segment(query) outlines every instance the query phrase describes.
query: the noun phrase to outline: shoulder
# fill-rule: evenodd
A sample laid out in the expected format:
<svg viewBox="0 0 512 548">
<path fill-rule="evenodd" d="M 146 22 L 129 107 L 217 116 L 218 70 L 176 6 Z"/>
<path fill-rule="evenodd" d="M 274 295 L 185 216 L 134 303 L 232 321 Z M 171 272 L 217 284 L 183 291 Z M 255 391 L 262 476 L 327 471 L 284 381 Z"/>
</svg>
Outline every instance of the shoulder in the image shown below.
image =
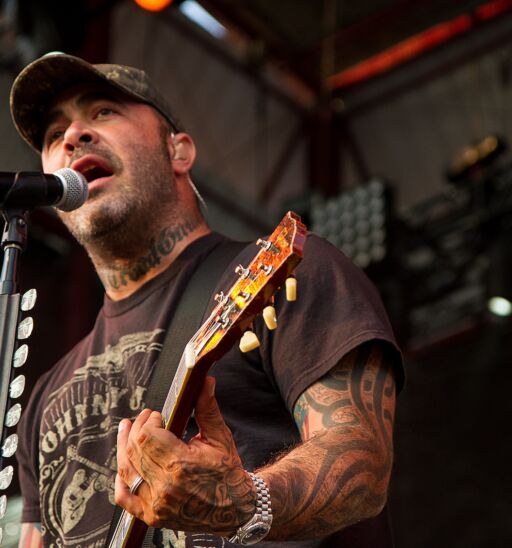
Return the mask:
<svg viewBox="0 0 512 548">
<path fill-rule="evenodd" d="M 379 316 L 386 317 L 379 294 L 372 281 L 367 277 L 366 273 L 357 266 L 338 248 L 325 239 L 313 233 L 308 233 L 305 244 L 303 258 L 296 270 L 297 278 L 303 289 L 311 289 L 312 293 L 316 299 L 324 300 L 329 299 L 342 299 L 344 306 L 362 306 L 364 310 L 369 307 L 375 310 Z"/>
<path fill-rule="evenodd" d="M 349 275 L 354 275 L 362 278 L 367 279 L 366 274 L 357 266 L 340 249 L 324 238 L 314 233 L 308 232 L 305 243 L 303 260 L 300 266 L 303 269 L 307 268 L 314 270 L 322 269 L 342 271 Z"/>
</svg>

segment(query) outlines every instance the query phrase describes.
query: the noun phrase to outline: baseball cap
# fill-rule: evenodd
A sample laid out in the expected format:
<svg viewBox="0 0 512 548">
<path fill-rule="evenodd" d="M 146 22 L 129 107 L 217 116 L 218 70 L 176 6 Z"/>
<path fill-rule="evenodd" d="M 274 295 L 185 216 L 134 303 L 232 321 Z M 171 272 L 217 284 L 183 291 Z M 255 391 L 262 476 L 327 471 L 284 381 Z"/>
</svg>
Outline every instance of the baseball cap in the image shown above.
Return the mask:
<svg viewBox="0 0 512 548">
<path fill-rule="evenodd" d="M 106 83 L 136 100 L 150 105 L 162 114 L 176 132 L 182 131 L 168 104 L 155 87 L 146 72 L 137 68 L 118 64 L 91 64 L 80 58 L 59 52 L 52 52 L 34 61 L 25 67 L 16 78 L 11 89 L 10 100 L 11 114 L 15 125 L 22 138 L 39 153 L 42 147 L 42 125 L 45 112 L 58 93 L 72 86 L 88 83 Z"/>
</svg>

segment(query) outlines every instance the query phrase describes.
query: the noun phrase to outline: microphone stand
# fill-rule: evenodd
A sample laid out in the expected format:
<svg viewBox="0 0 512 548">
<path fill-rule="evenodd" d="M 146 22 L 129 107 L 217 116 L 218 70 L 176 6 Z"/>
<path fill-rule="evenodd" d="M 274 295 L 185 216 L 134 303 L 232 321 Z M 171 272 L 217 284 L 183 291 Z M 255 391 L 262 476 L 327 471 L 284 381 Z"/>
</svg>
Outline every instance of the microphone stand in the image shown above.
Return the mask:
<svg viewBox="0 0 512 548">
<path fill-rule="evenodd" d="M 18 264 L 20 255 L 26 249 L 28 227 L 27 223 L 29 214 L 28 210 L 16 208 L 9 209 L 3 208 L 1 212 L 6 224 L 2 235 L 1 246 L 3 250 L 3 262 L 0 277 L 0 411 L 0 440 L 4 441 L 5 420 L 10 393 L 13 359 L 17 343 L 18 321 L 20 313 L 19 272 Z M 0 471 L 0 489 L 7 488 L 12 478 L 12 467 L 3 475 Z M 11 454 L 3 444 L 1 449 L 0 458 L 0 468 L 3 468 L 3 459 Z"/>
</svg>

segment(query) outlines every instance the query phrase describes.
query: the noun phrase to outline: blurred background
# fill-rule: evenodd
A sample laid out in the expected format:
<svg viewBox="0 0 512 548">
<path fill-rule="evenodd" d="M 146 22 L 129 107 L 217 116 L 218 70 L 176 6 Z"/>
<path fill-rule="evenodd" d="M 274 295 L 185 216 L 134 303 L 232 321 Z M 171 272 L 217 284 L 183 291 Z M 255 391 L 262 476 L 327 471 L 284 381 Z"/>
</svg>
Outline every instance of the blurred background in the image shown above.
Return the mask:
<svg viewBox="0 0 512 548">
<path fill-rule="evenodd" d="M 512 0 L 189 0 L 158 3 L 129 0 L 79 0 L 71 1 L 4 0 L 0 5 L 0 171 L 39 171 L 39 157 L 17 136 L 10 118 L 8 100 L 11 82 L 22 67 L 45 52 L 57 50 L 81 56 L 89 61 L 132 64 L 148 70 L 199 147 L 195 180 L 208 205 L 207 217 L 214 228 L 242 240 L 267 233 L 289 208 L 301 214 L 310 229 L 328 238 L 365 270 L 381 292 L 406 359 L 407 385 L 399 399 L 396 429 L 396 459 L 390 499 L 396 548 L 440 548 L 507 547 L 512 545 L 512 512 L 510 470 L 512 287 L 512 161 L 509 146 L 512 136 Z M 22 261 L 22 288 L 39 290 L 22 404 L 37 377 L 91 328 L 103 291 L 84 253 L 61 226 L 51 210 L 41 209 L 32 214 L 28 245 Z M 16 478 L 8 490 L 11 500 L 4 520 L 4 546 L 17 545 L 19 507 Z"/>
</svg>

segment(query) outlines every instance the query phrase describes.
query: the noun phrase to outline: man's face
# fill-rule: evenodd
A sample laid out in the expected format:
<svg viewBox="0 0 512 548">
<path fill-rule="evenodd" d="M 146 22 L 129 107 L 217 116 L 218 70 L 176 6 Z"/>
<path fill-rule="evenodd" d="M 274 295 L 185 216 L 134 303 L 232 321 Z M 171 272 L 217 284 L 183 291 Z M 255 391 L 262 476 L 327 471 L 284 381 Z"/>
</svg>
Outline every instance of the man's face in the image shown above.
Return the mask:
<svg viewBox="0 0 512 548">
<path fill-rule="evenodd" d="M 176 191 L 167 136 L 162 120 L 152 107 L 132 101 L 108 86 L 89 85 L 71 89 L 60 95 L 49 109 L 45 118 L 42 157 L 43 170 L 49 174 L 63 167 L 69 167 L 82 173 L 89 182 L 89 197 L 84 206 L 70 213 L 60 213 L 63 220 L 74 235 L 83 244 L 94 243 L 106 237 L 109 243 L 117 243 L 129 255 L 129 246 L 134 233 L 144 227 L 157 212 L 176 214 Z"/>
</svg>

